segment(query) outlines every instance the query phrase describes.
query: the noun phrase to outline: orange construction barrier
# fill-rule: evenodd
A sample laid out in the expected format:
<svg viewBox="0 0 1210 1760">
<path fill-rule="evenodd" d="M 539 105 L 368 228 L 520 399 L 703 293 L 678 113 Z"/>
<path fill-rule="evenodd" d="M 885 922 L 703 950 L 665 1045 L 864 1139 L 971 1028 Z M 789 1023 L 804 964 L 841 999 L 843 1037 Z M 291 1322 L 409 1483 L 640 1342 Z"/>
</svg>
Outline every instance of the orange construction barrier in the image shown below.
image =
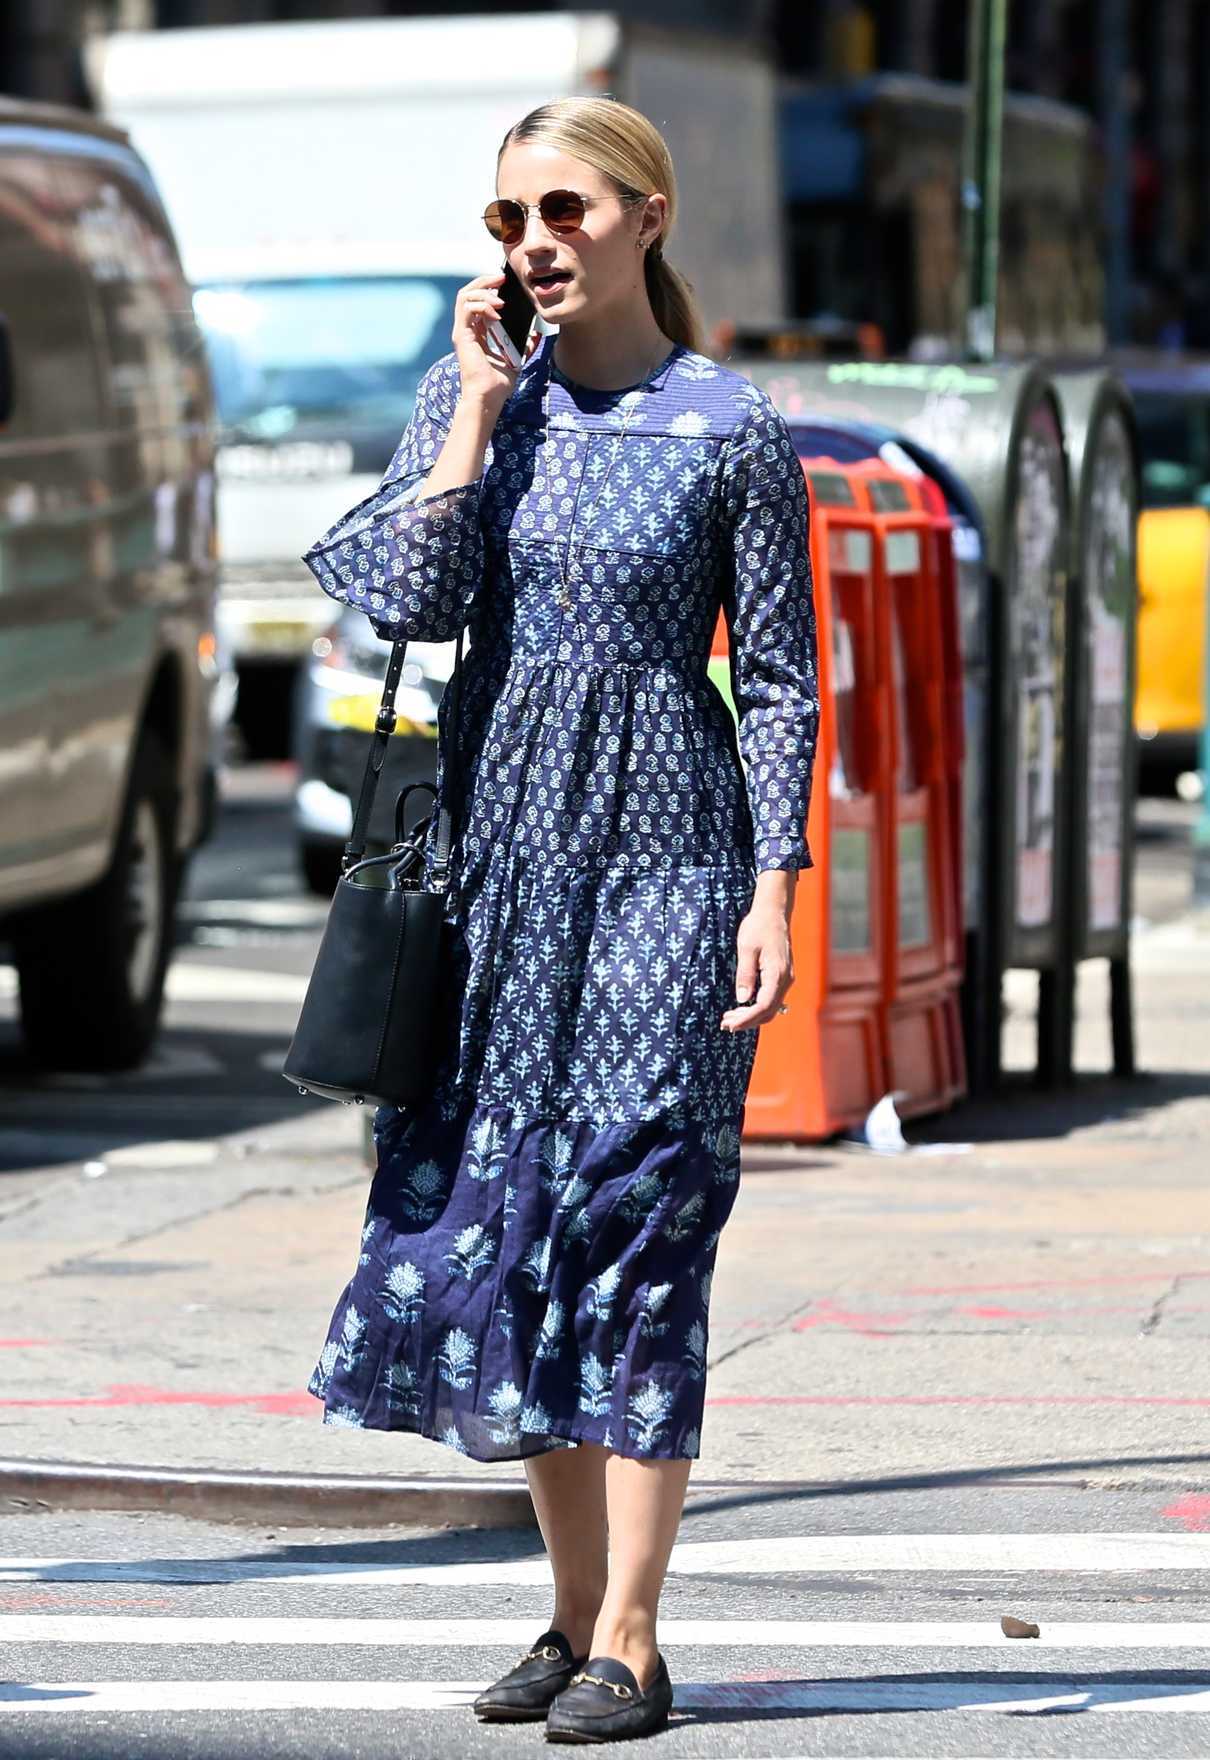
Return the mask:
<svg viewBox="0 0 1210 1760">
<path fill-rule="evenodd" d="M 885 955 L 883 899 L 887 776 L 881 753 L 886 739 L 885 710 L 877 685 L 875 556 L 872 533 L 844 467 L 822 466 L 808 470 L 818 640 L 821 713 L 808 835 L 816 868 L 800 874 L 791 934 L 795 976 L 789 1013 L 761 1029 L 745 1118 L 746 1137 L 823 1138 L 861 1121 L 887 1086 L 879 1008 Z M 726 665 L 727 633 L 721 618 L 713 649 Z"/>
<path fill-rule="evenodd" d="M 761 1028 L 745 1119 L 745 1137 L 819 1139 L 858 1125 L 885 1093 L 894 1092 L 903 1115 L 937 1109 L 966 1091 L 958 1000 L 962 963 L 960 804 L 961 774 L 961 677 L 948 514 L 926 480 L 901 476 L 877 459 L 851 464 L 813 457 L 802 461 L 811 503 L 811 542 L 819 642 L 820 728 L 808 834 L 816 867 L 800 874 L 791 934 L 795 973 L 790 1012 Z M 720 615 L 710 662 L 711 674 L 730 701 L 727 631 Z"/>
<path fill-rule="evenodd" d="M 952 753 L 951 686 L 954 653 L 945 636 L 956 615 L 949 520 L 924 507 L 918 485 L 926 479 L 902 476 L 875 457 L 852 466 L 859 495 L 864 494 L 877 528 L 880 650 L 891 707 L 892 791 L 886 912 L 885 1045 L 891 1087 L 902 1115 L 940 1110 L 965 1093 L 966 1078 L 959 998 L 963 959 L 960 826 L 952 816 L 955 765 L 960 783 L 961 747 Z M 951 568 L 943 570 L 941 548 L 948 552 Z"/>
</svg>

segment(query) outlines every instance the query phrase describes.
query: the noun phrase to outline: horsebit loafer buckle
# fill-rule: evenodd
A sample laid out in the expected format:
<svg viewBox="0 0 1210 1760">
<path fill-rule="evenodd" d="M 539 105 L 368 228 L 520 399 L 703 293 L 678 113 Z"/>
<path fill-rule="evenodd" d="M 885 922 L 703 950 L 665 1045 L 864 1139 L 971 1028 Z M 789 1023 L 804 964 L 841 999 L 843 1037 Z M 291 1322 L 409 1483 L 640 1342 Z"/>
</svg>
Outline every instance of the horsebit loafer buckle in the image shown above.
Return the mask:
<svg viewBox="0 0 1210 1760">
<path fill-rule="evenodd" d="M 634 1695 L 631 1688 L 624 1683 L 615 1682 L 581 1671 L 573 1676 L 569 1685 L 573 1686 L 582 1682 L 587 1682 L 607 1687 L 619 1698 L 631 1699 Z"/>
<path fill-rule="evenodd" d="M 545 1645 L 538 1649 L 531 1649 L 521 1658 L 521 1662 L 518 1666 L 532 1659 L 548 1659 L 554 1661 L 563 1660 L 563 1655 L 559 1648 L 553 1645 Z"/>
</svg>

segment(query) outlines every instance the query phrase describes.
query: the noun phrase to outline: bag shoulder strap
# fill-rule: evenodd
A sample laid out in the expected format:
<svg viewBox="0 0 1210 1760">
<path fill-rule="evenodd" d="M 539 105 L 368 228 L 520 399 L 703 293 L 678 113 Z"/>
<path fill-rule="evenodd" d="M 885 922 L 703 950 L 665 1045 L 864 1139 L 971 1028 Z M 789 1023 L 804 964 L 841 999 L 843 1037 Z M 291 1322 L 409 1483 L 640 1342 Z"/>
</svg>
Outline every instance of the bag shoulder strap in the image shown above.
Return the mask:
<svg viewBox="0 0 1210 1760">
<path fill-rule="evenodd" d="M 396 721 L 394 704 L 408 642 L 404 639 L 393 643 L 349 839 L 342 856 L 341 868 L 344 873 L 364 855 L 366 838 L 379 778 Z M 455 663 L 448 687 L 450 694 L 450 748 L 444 768 L 442 797 L 438 806 L 438 827 L 434 871 L 435 890 L 445 890 L 452 851 L 451 814 L 446 802 L 454 796 L 460 765 L 459 740 L 459 713 L 464 630 L 457 633 Z"/>
</svg>

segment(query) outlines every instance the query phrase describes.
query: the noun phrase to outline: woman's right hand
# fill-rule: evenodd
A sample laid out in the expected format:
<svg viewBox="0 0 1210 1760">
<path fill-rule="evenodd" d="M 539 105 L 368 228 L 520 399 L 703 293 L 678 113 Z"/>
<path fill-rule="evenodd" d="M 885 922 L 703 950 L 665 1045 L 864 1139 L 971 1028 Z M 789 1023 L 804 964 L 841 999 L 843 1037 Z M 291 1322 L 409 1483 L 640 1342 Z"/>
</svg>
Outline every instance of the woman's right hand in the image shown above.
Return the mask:
<svg viewBox="0 0 1210 1760">
<path fill-rule="evenodd" d="M 459 369 L 462 401 L 470 400 L 497 415 L 513 391 L 519 374 L 489 343 L 487 326 L 490 318 L 499 316 L 503 302 L 497 291 L 504 281 L 503 270 L 477 276 L 461 288 L 456 297 L 452 339 Z M 536 325 L 531 332 L 525 353 L 526 360 L 542 338 Z"/>
</svg>

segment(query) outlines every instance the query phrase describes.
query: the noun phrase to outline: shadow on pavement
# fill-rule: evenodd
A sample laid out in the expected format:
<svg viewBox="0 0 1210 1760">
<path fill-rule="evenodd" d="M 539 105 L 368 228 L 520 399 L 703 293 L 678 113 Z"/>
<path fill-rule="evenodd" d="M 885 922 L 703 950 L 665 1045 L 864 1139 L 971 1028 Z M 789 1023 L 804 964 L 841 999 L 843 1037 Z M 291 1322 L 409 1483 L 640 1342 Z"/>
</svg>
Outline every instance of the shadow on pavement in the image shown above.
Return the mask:
<svg viewBox="0 0 1210 1760">
<path fill-rule="evenodd" d="M 916 1142 L 984 1142 L 1055 1138 L 1098 1125 L 1142 1119 L 1162 1108 L 1189 1099 L 1210 1097 L 1210 1073 L 1152 1070 L 1130 1079 L 1096 1075 L 1079 1076 L 1070 1089 L 1054 1092 L 1039 1088 L 1027 1077 L 1007 1076 L 1002 1092 L 989 1098 L 966 1102 L 950 1113 L 904 1123 L 905 1136 Z"/>
<path fill-rule="evenodd" d="M 820 1499 L 928 1490 L 934 1491 L 986 1485 L 1023 1486 L 1052 1475 L 1159 1466 L 1189 1467 L 1205 1469 L 1195 1476 L 1200 1484 L 1210 1480 L 1210 1450 L 1184 1453 L 1055 1459 L 1013 1465 L 960 1468 L 950 1470 L 788 1485 L 771 1482 L 766 1489 L 758 1482 L 737 1488 L 735 1492 L 703 1493 L 692 1501 L 694 1514 L 756 1505 L 787 1504 Z M 1081 1489 L 1081 1482 L 1067 1479 L 1070 1489 Z M 692 1478 L 688 1495 L 693 1496 Z"/>
<path fill-rule="evenodd" d="M 161 1141 L 200 1142 L 329 1110 L 333 1103 L 301 1094 L 279 1074 L 289 1037 L 280 1030 L 251 1031 L 228 1027 L 163 1029 L 153 1056 L 140 1069 L 112 1074 L 49 1072 L 31 1063 L 7 1022 L 0 1026 L 0 1102 L 6 1123 L 0 1139 L 0 1175 L 102 1158 L 108 1149 Z"/>
</svg>

